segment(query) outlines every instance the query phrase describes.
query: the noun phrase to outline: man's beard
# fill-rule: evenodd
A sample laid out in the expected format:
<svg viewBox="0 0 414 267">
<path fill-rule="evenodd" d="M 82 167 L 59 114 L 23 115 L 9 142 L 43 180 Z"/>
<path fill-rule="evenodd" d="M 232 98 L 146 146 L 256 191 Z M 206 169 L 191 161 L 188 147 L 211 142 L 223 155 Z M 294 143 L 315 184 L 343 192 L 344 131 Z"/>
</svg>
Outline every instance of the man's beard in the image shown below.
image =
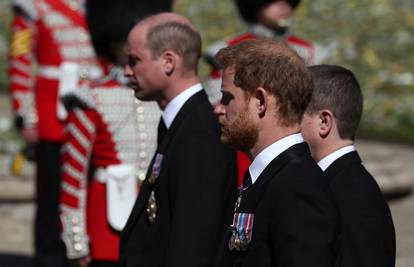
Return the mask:
<svg viewBox="0 0 414 267">
<path fill-rule="evenodd" d="M 249 120 L 248 116 L 249 114 L 247 110 L 244 110 L 233 123 L 230 124 L 223 122 L 220 123 L 224 126 L 222 128 L 221 141 L 222 143 L 230 146 L 238 150 L 245 152 L 249 152 L 254 145 L 256 144 L 258 136 L 259 131 L 257 126 L 253 122 Z"/>
</svg>

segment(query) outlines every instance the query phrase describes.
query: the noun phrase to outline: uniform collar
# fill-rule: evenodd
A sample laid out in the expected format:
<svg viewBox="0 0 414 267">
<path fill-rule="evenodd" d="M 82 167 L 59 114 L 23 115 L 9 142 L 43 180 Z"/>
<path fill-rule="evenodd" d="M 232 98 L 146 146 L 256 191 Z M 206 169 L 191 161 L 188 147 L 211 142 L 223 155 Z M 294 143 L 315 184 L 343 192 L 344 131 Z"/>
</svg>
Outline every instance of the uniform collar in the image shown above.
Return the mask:
<svg viewBox="0 0 414 267">
<path fill-rule="evenodd" d="M 286 39 L 288 35 L 287 32 L 283 34 L 279 34 L 273 30 L 268 28 L 261 24 L 256 23 L 254 24 L 250 24 L 249 26 L 250 32 L 257 36 L 275 39 L 278 40 L 282 40 Z"/>
<path fill-rule="evenodd" d="M 271 145 L 266 148 L 258 154 L 249 167 L 249 170 L 252 181 L 252 183 L 256 183 L 255 182 L 263 171 L 269 164 L 270 162 L 286 150 L 292 146 L 296 144 L 304 142 L 302 135 L 299 133 L 293 134 L 285 137 L 277 141 Z"/>
</svg>

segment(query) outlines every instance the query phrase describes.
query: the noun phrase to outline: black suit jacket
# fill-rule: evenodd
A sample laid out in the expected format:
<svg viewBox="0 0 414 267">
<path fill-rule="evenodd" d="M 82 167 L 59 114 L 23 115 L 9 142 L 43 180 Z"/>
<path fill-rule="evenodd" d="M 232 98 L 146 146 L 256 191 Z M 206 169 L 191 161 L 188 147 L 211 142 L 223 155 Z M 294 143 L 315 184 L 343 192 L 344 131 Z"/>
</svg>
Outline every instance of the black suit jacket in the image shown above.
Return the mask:
<svg viewBox="0 0 414 267">
<path fill-rule="evenodd" d="M 388 267 L 395 266 L 395 232 L 391 214 L 388 206 L 377 184 L 361 163 L 358 153 L 354 151 L 339 158 L 330 165 L 325 172 L 327 178 L 340 214 L 341 224 L 341 237 L 336 266 L 345 267 Z"/>
<path fill-rule="evenodd" d="M 222 248 L 222 253 L 219 266 L 241 266 L 252 267 L 256 266 L 265 267 L 273 266 L 284 267 L 322 267 L 333 266 L 334 258 L 334 248 L 338 232 L 338 217 L 335 207 L 332 202 L 327 185 L 323 178 L 323 173 L 310 156 L 308 147 L 304 142 L 291 147 L 275 158 L 265 169 L 255 182 L 245 194 L 242 199 L 239 212 L 244 213 L 254 213 L 252 239 L 246 251 L 230 251 L 227 246 L 230 235 L 229 230 Z"/>
<path fill-rule="evenodd" d="M 216 117 L 204 91 L 201 91 L 190 98 L 180 110 L 166 134 L 160 147 L 164 155 L 160 175 L 155 184 L 155 193 L 158 208 L 156 222 L 152 225 L 148 224 L 146 209 L 147 201 L 151 191 L 151 186 L 145 181 L 124 230 L 121 235 L 120 246 L 120 254 L 121 266 L 175 266 L 179 267 L 188 266 L 211 266 L 218 244 L 226 229 L 226 223 L 231 216 L 236 190 L 237 166 L 235 152 L 220 143 L 220 129 Z"/>
</svg>

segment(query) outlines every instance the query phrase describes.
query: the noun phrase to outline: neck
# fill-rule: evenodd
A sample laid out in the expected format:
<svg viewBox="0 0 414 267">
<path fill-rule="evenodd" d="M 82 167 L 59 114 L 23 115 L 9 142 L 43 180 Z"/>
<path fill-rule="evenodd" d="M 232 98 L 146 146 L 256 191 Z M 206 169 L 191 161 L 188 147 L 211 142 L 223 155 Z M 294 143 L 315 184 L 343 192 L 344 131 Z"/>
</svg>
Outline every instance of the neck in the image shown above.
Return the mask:
<svg viewBox="0 0 414 267">
<path fill-rule="evenodd" d="M 284 127 L 279 126 L 275 127 L 270 127 L 268 126 L 266 130 L 260 131 L 259 135 L 258 140 L 254 146 L 250 151 L 249 154 L 251 158 L 252 159 L 253 159 L 261 152 L 266 148 L 276 142 L 283 138 L 293 134 L 299 133 L 300 131 L 300 126 L 298 125 L 292 125 L 294 126 Z"/>
<path fill-rule="evenodd" d="M 318 162 L 327 156 L 343 147 L 348 146 L 353 144 L 353 140 L 346 140 L 340 139 L 333 142 L 322 142 L 318 147 L 318 149 L 315 149 L 313 153 L 313 157 L 316 162 Z"/>
<path fill-rule="evenodd" d="M 164 110 L 168 103 L 178 95 L 190 87 L 200 82 L 197 76 L 193 76 L 186 78 L 184 78 L 176 79 L 176 81 L 172 81 L 169 85 L 163 92 L 164 93 L 162 98 L 158 101 L 157 101 L 159 106 L 161 110 Z"/>
</svg>

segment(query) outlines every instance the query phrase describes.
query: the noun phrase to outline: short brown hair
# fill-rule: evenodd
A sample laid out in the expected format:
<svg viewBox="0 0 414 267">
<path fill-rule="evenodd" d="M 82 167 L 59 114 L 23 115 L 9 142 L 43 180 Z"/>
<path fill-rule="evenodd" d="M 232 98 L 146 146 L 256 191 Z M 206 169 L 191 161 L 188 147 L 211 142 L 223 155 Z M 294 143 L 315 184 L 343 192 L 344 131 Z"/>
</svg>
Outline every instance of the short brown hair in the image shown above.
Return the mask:
<svg viewBox="0 0 414 267">
<path fill-rule="evenodd" d="M 317 65 L 309 67 L 314 83 L 314 90 L 312 98 L 306 111 L 309 114 L 315 114 L 323 109 L 327 109 L 331 111 L 335 117 L 339 134 L 342 139 L 349 139 L 354 140 L 355 136 L 363 111 L 363 97 L 360 86 L 354 74 L 349 70 L 343 67 L 335 65 Z"/>
<path fill-rule="evenodd" d="M 149 28 L 146 38 L 146 45 L 151 52 L 153 57 L 159 57 L 165 50 L 169 49 L 180 55 L 183 59 L 184 69 L 197 72 L 198 61 L 201 55 L 201 36 L 195 29 L 181 22 L 171 21 L 158 24 Z"/>
<path fill-rule="evenodd" d="M 253 93 L 256 88 L 262 87 L 272 93 L 276 98 L 278 102 L 278 111 L 282 125 L 289 126 L 300 123 L 304 112 L 310 100 L 312 92 L 312 83 L 311 76 L 303 61 L 296 52 L 283 43 L 277 42 L 273 40 L 265 38 L 260 39 L 245 41 L 237 45 L 224 48 L 217 53 L 216 59 L 222 68 L 234 67 L 235 71 L 234 84 L 249 94 Z"/>
</svg>

